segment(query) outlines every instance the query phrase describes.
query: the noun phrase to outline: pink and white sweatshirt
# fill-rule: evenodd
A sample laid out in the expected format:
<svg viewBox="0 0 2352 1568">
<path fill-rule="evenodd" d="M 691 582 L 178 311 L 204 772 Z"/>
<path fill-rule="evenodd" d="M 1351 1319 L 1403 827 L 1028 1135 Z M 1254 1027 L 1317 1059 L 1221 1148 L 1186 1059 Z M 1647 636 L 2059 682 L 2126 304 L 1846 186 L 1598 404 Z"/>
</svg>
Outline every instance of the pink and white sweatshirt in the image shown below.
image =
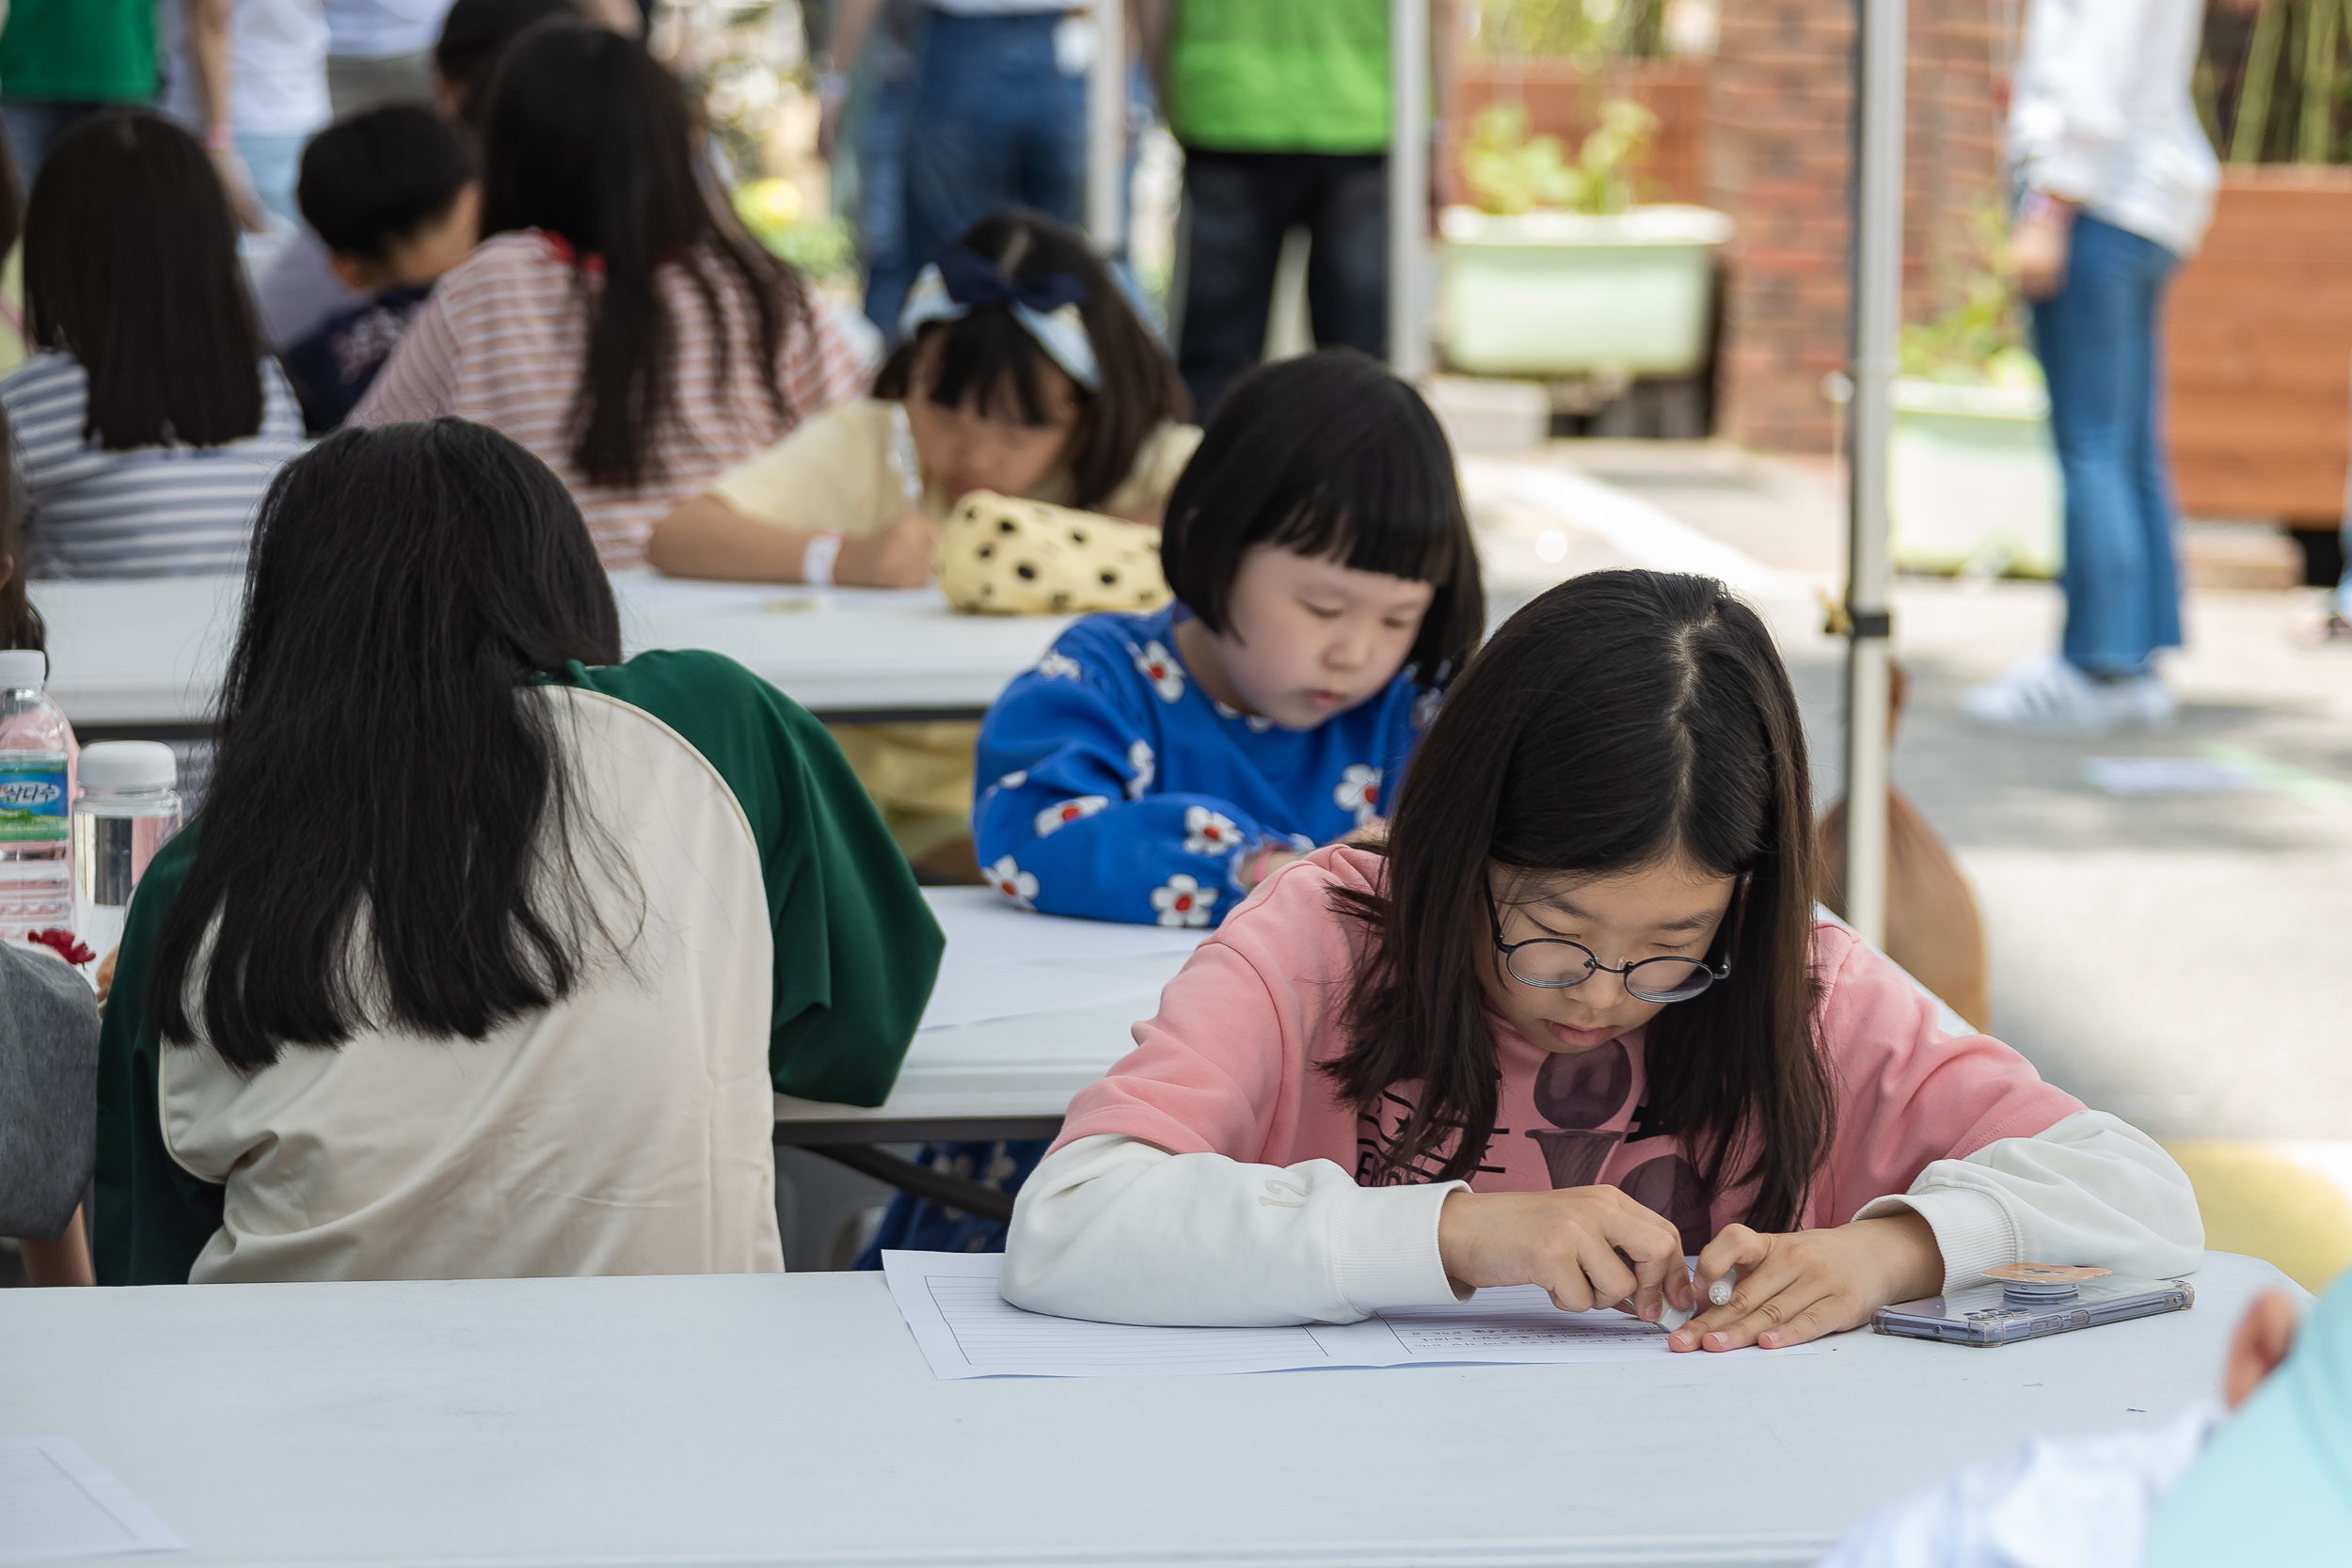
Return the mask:
<svg viewBox="0 0 2352 1568">
<path fill-rule="evenodd" d="M 1371 1114 L 1343 1101 L 1317 1067 L 1345 1050 L 1340 1014 L 1364 942 L 1361 928 L 1328 907 L 1334 888 L 1375 888 L 1386 863 L 1370 851 L 1336 845 L 1284 868 L 1205 942 L 1163 993 L 1157 1017 L 1135 1026 L 1136 1049 L 1073 1101 L 1061 1137 L 1019 1193 L 1000 1280 L 1014 1305 L 1059 1315 L 1138 1323 L 1254 1324 L 1355 1321 L 1380 1307 L 1451 1302 L 1460 1295 L 1438 1260 L 1438 1215 L 1446 1195 L 1613 1184 L 1678 1226 L 1689 1253 L 1746 1213 L 1746 1190 L 1706 1196 L 1685 1141 L 1647 1127 L 1643 1032 L 1577 1055 L 1540 1049 L 1489 1012 L 1502 1078 L 1496 1129 L 1479 1169 L 1467 1184 L 1390 1175 L 1368 1186 L 1374 1155 L 1401 1127 L 1418 1086 L 1394 1085 Z M 2045 1084 L 2016 1052 L 1986 1036 L 1946 1033 L 1935 1004 L 1888 960 L 1837 925 L 1816 927 L 1811 949 L 1822 993 L 1817 1017 L 1837 1099 L 1836 1138 L 1808 1195 L 1802 1226 L 1814 1228 L 1910 1209 L 1930 1222 L 1955 1285 L 1995 1264 L 2029 1258 L 2171 1276 L 2198 1267 L 2204 1236 L 2185 1174 L 2147 1135 Z"/>
</svg>

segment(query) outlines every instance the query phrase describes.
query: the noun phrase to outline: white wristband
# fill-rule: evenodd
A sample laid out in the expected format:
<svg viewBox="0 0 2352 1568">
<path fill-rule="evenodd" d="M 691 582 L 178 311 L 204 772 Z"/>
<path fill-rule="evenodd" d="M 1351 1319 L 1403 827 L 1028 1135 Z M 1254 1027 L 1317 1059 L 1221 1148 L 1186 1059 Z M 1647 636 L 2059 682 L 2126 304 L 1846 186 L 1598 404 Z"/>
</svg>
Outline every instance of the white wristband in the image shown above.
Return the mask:
<svg viewBox="0 0 2352 1568">
<path fill-rule="evenodd" d="M 829 531 L 817 533 L 805 546 L 802 566 L 803 579 L 805 584 L 821 587 L 833 587 L 834 564 L 843 544 L 843 534 L 838 531 Z"/>
</svg>

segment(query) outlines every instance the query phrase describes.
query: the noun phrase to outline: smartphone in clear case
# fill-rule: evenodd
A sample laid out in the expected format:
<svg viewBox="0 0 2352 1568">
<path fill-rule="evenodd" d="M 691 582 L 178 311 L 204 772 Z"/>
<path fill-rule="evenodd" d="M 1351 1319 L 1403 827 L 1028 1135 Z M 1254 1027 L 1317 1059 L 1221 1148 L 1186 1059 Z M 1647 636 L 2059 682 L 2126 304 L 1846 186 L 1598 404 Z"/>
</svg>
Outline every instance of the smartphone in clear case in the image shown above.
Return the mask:
<svg viewBox="0 0 2352 1568">
<path fill-rule="evenodd" d="M 1893 1304 L 1879 1309 L 1872 1320 L 1875 1332 L 1980 1347 L 1989 1347 L 2162 1313 L 2190 1309 L 2195 1300 L 2194 1288 L 2185 1281 L 2140 1278 L 2109 1275 L 2075 1282 L 2057 1283 L 1991 1281 L 1937 1297 Z"/>
</svg>

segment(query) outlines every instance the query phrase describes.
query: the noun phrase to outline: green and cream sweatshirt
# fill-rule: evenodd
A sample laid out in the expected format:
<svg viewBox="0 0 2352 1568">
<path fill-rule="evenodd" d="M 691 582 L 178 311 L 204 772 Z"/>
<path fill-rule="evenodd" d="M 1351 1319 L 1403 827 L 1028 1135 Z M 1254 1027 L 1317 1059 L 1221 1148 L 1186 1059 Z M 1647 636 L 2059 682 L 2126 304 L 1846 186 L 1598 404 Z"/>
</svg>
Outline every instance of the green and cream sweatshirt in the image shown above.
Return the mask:
<svg viewBox="0 0 2352 1568">
<path fill-rule="evenodd" d="M 195 860 L 201 818 L 155 858 L 132 904 L 101 1045 L 96 1244 L 99 1279 L 109 1284 L 778 1271 L 784 1265 L 774 1212 L 771 1091 L 870 1107 L 885 1100 L 928 997 L 945 943 L 906 864 L 831 737 L 807 713 L 739 664 L 708 652 L 653 652 L 611 668 L 572 664 L 532 692 L 551 706 L 579 800 L 605 842 L 576 858 L 608 929 L 628 939 L 620 957 L 593 966 L 569 996 L 469 1042 L 369 1024 L 335 1050 L 289 1044 L 270 1068 L 240 1073 L 204 1044 L 163 1045 L 144 1009 L 151 956 L 163 916 Z"/>
</svg>

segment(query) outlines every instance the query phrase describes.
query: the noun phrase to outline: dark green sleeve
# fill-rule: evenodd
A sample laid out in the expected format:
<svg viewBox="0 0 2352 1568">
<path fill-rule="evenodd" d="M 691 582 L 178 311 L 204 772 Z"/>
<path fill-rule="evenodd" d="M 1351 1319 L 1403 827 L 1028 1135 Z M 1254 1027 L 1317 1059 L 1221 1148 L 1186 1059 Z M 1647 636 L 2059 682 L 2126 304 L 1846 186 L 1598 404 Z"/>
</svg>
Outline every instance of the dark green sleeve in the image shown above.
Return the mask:
<svg viewBox="0 0 2352 1568">
<path fill-rule="evenodd" d="M 101 1285 L 184 1284 L 196 1259 L 222 1223 L 224 1187 L 193 1177 L 169 1156 L 161 1132 L 157 1087 L 161 1046 L 145 1013 L 150 959 L 164 911 L 178 892 L 196 853 L 196 830 L 193 823 L 156 855 L 140 882 L 129 912 L 101 1032 L 93 1249 L 96 1276 Z"/>
<path fill-rule="evenodd" d="M 590 668 L 572 663 L 558 679 L 604 693 L 662 720 L 703 754 L 733 789 L 757 842 L 774 943 L 771 1079 L 779 1091 L 809 1099 L 872 1107 L 886 1100 L 936 976 L 945 939 L 866 793 L 821 724 L 768 683 L 724 656 L 696 650 L 644 653 L 624 665 Z"/>
</svg>

